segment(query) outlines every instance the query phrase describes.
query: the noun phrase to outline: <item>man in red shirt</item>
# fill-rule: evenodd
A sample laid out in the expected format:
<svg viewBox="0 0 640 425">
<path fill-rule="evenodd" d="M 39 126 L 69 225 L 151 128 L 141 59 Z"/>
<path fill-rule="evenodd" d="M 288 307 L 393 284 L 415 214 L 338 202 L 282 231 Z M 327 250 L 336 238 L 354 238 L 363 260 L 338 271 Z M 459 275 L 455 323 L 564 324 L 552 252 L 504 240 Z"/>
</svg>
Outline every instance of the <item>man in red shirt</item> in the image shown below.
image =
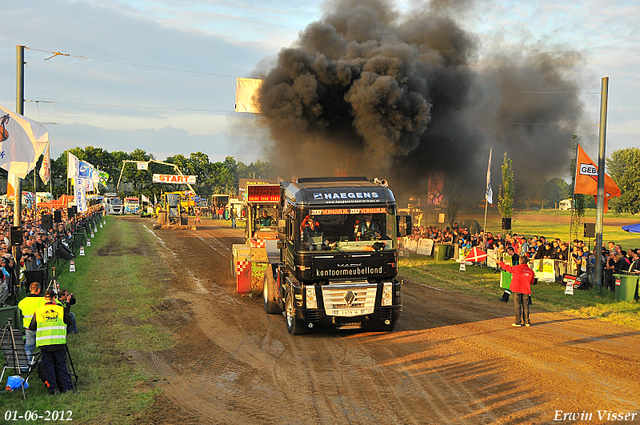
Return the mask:
<svg viewBox="0 0 640 425">
<path fill-rule="evenodd" d="M 531 293 L 531 285 L 534 280 L 534 272 L 528 265 L 528 258 L 524 256 L 520 258 L 520 264 L 515 266 L 510 266 L 501 261 L 499 264 L 501 268 L 513 275 L 510 286 L 510 290 L 514 296 L 515 312 L 515 322 L 512 326 L 517 327 L 526 326 L 530 326 L 529 311 L 529 304 L 528 300 Z"/>
</svg>

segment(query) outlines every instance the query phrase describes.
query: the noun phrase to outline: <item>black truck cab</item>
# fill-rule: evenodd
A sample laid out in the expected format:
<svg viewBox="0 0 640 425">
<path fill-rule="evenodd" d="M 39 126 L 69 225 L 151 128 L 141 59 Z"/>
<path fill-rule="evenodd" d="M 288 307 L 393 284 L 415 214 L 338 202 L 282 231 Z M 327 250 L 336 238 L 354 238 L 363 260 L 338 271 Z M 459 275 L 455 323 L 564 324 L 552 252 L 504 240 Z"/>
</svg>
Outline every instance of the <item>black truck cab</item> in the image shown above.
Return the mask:
<svg viewBox="0 0 640 425">
<path fill-rule="evenodd" d="M 274 278 L 277 289 L 277 302 L 287 318 L 287 327 L 291 333 L 302 333 L 318 324 L 331 325 L 340 328 L 360 328 L 380 330 L 393 330 L 401 309 L 401 282 L 396 280 L 398 269 L 398 227 L 395 197 L 382 180 L 371 181 L 363 177 L 302 178 L 295 182 L 282 182 L 281 219 L 279 223 L 280 259 L 278 267 L 274 269 Z M 265 310 L 270 299 L 265 294 Z"/>
</svg>

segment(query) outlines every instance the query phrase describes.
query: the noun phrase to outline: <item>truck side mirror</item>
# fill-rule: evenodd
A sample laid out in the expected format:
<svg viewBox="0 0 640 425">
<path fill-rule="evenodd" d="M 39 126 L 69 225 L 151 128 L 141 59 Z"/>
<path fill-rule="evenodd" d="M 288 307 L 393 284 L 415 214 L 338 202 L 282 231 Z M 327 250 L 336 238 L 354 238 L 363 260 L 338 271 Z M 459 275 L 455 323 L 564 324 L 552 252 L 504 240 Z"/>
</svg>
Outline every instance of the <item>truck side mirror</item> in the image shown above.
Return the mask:
<svg viewBox="0 0 640 425">
<path fill-rule="evenodd" d="M 397 227 L 397 233 L 399 237 L 411 236 L 412 232 L 412 221 L 410 215 L 399 215 L 396 217 Z"/>
<path fill-rule="evenodd" d="M 286 240 L 287 228 L 287 220 L 283 219 L 279 219 L 277 227 L 278 227 L 278 239 L 282 240 Z"/>
</svg>

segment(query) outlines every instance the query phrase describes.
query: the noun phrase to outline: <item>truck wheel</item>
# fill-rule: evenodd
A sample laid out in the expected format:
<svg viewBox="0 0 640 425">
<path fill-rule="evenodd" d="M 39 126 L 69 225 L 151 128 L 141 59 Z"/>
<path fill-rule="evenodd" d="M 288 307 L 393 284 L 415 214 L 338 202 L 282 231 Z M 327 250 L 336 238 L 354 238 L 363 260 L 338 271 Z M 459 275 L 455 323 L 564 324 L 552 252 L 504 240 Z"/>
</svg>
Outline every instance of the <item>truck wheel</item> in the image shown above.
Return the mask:
<svg viewBox="0 0 640 425">
<path fill-rule="evenodd" d="M 304 334 L 306 330 L 303 323 L 299 320 L 296 320 L 294 314 L 293 295 L 288 293 L 285 306 L 285 314 L 287 329 L 289 333 L 293 335 L 297 335 Z"/>
<path fill-rule="evenodd" d="M 275 297 L 275 292 L 276 290 L 273 279 L 270 279 L 268 273 L 269 269 L 268 268 L 265 274 L 263 286 L 263 297 L 264 309 L 267 314 L 276 314 L 281 312 L 281 311 L 277 303 L 274 301 Z"/>
</svg>

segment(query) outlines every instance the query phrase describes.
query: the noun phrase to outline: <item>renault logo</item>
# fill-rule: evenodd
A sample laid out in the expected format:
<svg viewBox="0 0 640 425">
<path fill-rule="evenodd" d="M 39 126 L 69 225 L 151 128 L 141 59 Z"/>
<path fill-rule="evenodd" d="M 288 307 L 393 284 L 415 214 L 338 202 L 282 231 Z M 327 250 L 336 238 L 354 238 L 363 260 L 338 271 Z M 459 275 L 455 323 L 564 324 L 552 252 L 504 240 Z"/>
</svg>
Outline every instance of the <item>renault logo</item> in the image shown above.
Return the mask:
<svg viewBox="0 0 640 425">
<path fill-rule="evenodd" d="M 344 297 L 345 300 L 348 306 L 352 306 L 351 305 L 356 298 L 356 296 L 351 290 L 347 291 Z"/>
</svg>

